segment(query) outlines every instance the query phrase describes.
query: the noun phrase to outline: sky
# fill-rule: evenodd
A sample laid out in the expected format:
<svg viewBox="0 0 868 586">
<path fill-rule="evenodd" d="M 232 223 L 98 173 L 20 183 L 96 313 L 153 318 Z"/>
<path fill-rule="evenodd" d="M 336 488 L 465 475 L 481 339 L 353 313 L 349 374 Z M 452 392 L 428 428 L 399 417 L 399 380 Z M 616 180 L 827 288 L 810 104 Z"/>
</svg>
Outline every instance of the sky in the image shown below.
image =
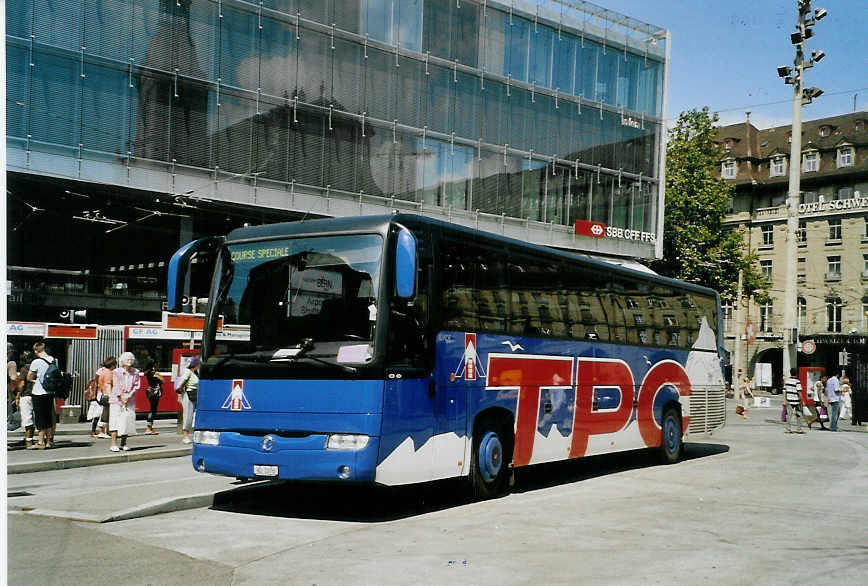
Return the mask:
<svg viewBox="0 0 868 586">
<path fill-rule="evenodd" d="M 797 18 L 796 0 L 593 0 L 596 4 L 669 30 L 671 35 L 669 98 L 666 118 L 676 120 L 680 112 L 705 106 L 719 113 L 722 125 L 745 121 L 745 111 L 751 111 L 751 120 L 759 129 L 791 124 L 793 89 L 777 76 L 777 66 L 792 64 L 796 53 L 788 35 L 794 31 Z M 825 8 L 829 14 L 814 26 L 814 37 L 806 41 L 806 52 L 820 49 L 827 53 L 823 60 L 805 73 L 805 86 L 821 88 L 826 93 L 803 108 L 803 120 L 810 120 L 853 112 L 855 95 L 857 112 L 868 110 L 868 0 L 813 0 L 812 8 Z"/>
</svg>

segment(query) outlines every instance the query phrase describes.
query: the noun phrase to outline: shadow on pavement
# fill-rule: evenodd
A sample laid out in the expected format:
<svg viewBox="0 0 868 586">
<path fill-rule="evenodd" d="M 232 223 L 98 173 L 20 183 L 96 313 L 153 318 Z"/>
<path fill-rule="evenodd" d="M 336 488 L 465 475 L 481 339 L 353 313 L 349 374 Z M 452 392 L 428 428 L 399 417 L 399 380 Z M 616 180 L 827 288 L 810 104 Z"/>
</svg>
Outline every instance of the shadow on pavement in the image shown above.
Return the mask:
<svg viewBox="0 0 868 586">
<path fill-rule="evenodd" d="M 467 479 L 462 478 L 398 487 L 343 485 L 273 481 L 244 486 L 215 494 L 212 509 L 227 512 L 269 516 L 372 523 L 396 520 L 473 503 Z M 522 493 L 630 470 L 662 465 L 658 453 L 652 450 L 636 451 L 584 458 L 578 460 L 537 465 L 518 469 L 515 474 L 514 493 Z M 684 461 L 708 457 L 729 451 L 728 445 L 686 443 Z"/>
</svg>

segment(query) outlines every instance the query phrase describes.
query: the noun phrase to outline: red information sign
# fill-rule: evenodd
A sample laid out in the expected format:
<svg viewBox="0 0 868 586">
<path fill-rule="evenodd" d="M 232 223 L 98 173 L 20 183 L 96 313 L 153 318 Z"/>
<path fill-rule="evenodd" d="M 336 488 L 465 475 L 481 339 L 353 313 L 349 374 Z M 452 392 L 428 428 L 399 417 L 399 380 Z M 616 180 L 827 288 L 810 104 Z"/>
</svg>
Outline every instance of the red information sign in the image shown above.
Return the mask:
<svg viewBox="0 0 868 586">
<path fill-rule="evenodd" d="M 45 338 L 52 338 L 97 339 L 97 326 L 72 325 L 48 324 Z"/>
<path fill-rule="evenodd" d="M 575 234 L 578 235 L 588 236 L 596 238 L 601 238 L 605 237 L 605 232 L 606 226 L 604 223 L 585 220 L 575 220 Z"/>
</svg>

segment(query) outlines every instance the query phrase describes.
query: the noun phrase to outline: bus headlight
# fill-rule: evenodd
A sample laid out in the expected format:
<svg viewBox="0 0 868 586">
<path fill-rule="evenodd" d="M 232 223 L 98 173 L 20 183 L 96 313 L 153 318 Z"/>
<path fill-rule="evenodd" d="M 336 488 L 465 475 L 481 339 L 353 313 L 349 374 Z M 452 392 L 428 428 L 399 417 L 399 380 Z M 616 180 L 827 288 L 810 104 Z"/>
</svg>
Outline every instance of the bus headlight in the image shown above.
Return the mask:
<svg viewBox="0 0 868 586">
<path fill-rule="evenodd" d="M 193 433 L 193 442 L 197 444 L 210 445 L 215 446 L 219 445 L 220 432 L 196 430 Z"/>
<path fill-rule="evenodd" d="M 367 445 L 370 437 L 366 435 L 350 434 L 333 434 L 328 437 L 326 449 L 335 450 L 347 450 L 354 451 L 364 449 Z"/>
</svg>

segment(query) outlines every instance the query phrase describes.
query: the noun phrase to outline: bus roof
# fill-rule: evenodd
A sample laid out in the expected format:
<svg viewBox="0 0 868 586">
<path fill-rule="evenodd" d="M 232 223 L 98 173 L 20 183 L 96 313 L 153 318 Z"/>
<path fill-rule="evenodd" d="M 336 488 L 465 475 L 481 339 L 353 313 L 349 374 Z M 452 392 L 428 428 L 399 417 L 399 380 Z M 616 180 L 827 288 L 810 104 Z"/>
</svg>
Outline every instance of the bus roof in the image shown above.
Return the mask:
<svg viewBox="0 0 868 586">
<path fill-rule="evenodd" d="M 375 233 L 386 235 L 390 225 L 394 223 L 409 227 L 422 226 L 434 226 L 447 231 L 464 235 L 476 241 L 483 241 L 502 246 L 507 245 L 511 247 L 548 256 L 555 256 L 574 261 L 612 273 L 643 281 L 657 283 L 712 296 L 718 296 L 715 290 L 695 284 L 666 277 L 652 273 L 625 267 L 577 253 L 564 251 L 542 245 L 532 244 L 516 239 L 416 214 L 394 213 L 396 214 L 316 219 L 237 228 L 228 235 L 228 244 L 244 241 L 262 240 L 309 235 L 344 233 Z"/>
</svg>

